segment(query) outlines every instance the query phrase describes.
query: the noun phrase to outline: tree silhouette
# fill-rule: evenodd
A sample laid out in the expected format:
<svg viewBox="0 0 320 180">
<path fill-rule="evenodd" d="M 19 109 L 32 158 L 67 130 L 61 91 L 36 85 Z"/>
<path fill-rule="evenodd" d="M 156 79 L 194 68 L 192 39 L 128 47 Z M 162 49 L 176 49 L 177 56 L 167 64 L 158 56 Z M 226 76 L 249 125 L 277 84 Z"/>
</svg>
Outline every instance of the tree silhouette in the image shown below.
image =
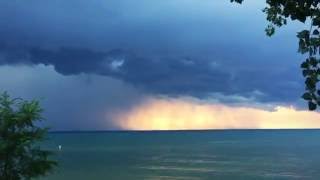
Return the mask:
<svg viewBox="0 0 320 180">
<path fill-rule="evenodd" d="M 38 101 L 26 101 L 19 98 L 15 99 L 11 99 L 7 93 L 0 94 L 0 180 L 11 180 L 30 179 L 44 175 L 55 166 L 57 163 L 48 158 L 51 153 L 50 151 L 41 150 L 37 143 L 45 138 L 47 132 L 47 128 L 41 128 L 36 126 L 34 123 L 42 119 L 41 114 L 42 110 L 39 105 Z"/>
<path fill-rule="evenodd" d="M 303 23 L 310 22 L 310 28 L 302 30 L 296 34 L 297 36 L 299 44 L 298 52 L 302 54 L 307 54 L 307 58 L 303 61 L 301 65 L 302 73 L 305 79 L 305 91 L 302 98 L 308 102 L 309 110 L 316 110 L 319 105 L 320 107 L 320 88 L 318 87 L 318 83 L 320 80 L 320 35 L 319 31 L 320 23 L 320 0 L 266 0 L 267 7 L 262 10 L 267 14 L 266 20 L 270 22 L 267 26 L 265 30 L 267 35 L 271 36 L 275 33 L 275 29 L 284 25 L 286 25 L 289 20 L 294 21 L 298 21 Z M 231 2 L 242 3 L 244 0 L 231 0 Z"/>
</svg>

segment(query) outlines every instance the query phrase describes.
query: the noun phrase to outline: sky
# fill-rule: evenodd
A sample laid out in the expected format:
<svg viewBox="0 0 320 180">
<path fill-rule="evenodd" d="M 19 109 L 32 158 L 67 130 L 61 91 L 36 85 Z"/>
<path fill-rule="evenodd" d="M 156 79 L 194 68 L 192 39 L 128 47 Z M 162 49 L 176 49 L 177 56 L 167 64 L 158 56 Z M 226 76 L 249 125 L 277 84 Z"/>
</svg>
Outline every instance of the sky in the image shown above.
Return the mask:
<svg viewBox="0 0 320 180">
<path fill-rule="evenodd" d="M 7 91 L 14 97 L 22 97 L 28 99 L 39 99 L 44 109 L 45 124 L 55 130 L 153 130 L 198 129 L 265 128 L 320 128 L 320 116 L 318 112 L 308 112 L 306 104 L 300 97 L 304 90 L 304 83 L 299 66 L 304 57 L 297 53 L 297 43 L 296 32 L 307 27 L 303 24 L 291 23 L 285 27 L 277 30 L 276 35 L 270 38 L 265 35 L 264 30 L 267 24 L 262 10 L 265 6 L 264 1 L 247 0 L 241 5 L 219 0 L 164 0 L 160 1 L 150 0 L 67 0 L 34 0 L 26 1 L 10 0 L 0 0 L 0 91 Z"/>
</svg>

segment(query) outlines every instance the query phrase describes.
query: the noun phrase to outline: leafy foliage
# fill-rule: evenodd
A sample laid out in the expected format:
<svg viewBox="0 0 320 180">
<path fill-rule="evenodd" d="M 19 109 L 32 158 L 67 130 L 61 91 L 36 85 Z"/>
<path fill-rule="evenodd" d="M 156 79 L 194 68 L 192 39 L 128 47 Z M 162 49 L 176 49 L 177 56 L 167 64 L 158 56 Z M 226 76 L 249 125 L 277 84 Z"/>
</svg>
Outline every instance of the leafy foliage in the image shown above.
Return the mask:
<svg viewBox="0 0 320 180">
<path fill-rule="evenodd" d="M 275 27 L 280 27 L 287 24 L 288 20 L 294 21 L 298 21 L 304 23 L 308 20 L 310 20 L 310 29 L 301 31 L 297 33 L 297 37 L 299 40 L 299 45 L 298 52 L 302 54 L 307 54 L 307 58 L 302 62 L 301 66 L 303 75 L 305 79 L 305 93 L 301 96 L 304 100 L 308 101 L 309 110 L 316 110 L 319 105 L 320 107 L 320 91 L 317 85 L 320 80 L 320 61 L 319 57 L 320 53 L 320 35 L 319 31 L 320 25 L 320 0 L 266 0 L 267 7 L 262 11 L 266 13 L 267 17 L 266 19 L 270 22 L 265 31 L 268 36 L 272 36 L 275 32 Z M 242 3 L 244 0 L 231 0 L 231 2 Z"/>
<path fill-rule="evenodd" d="M 34 100 L 30 101 L 23 100 L 19 98 L 15 99 L 11 99 L 9 95 L 6 92 L 0 95 L 0 179 L 9 180 L 32 179 L 30 178 L 46 175 L 57 163 L 49 159 L 51 153 L 50 151 L 42 150 L 35 144 L 44 139 L 48 129 L 37 127 L 34 123 L 42 119 L 41 114 L 42 110 L 39 105 L 39 102 Z"/>
</svg>

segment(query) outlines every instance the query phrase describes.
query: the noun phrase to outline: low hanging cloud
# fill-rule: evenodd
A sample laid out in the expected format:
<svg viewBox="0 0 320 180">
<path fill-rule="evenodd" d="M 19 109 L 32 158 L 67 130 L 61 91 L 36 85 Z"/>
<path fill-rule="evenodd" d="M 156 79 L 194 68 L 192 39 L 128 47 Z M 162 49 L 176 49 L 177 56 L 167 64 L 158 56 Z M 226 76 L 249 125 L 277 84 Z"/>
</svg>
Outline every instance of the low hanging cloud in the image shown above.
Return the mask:
<svg viewBox="0 0 320 180">
<path fill-rule="evenodd" d="M 221 104 L 213 103 L 205 103 L 197 101 L 193 99 L 188 99 L 180 98 L 176 99 L 160 98 L 152 98 L 128 111 L 120 112 L 114 116 L 115 121 L 120 129 L 139 130 L 175 130 L 198 129 L 279 129 L 312 128 L 320 128 L 320 113 L 314 112 L 310 112 L 302 110 L 298 110 L 292 107 L 277 106 L 274 110 L 270 111 L 263 109 L 244 107 L 232 107 Z"/>
<path fill-rule="evenodd" d="M 247 98 L 253 98 L 258 102 L 277 102 L 281 103 L 294 104 L 300 96 L 300 92 L 302 92 L 302 83 L 299 83 L 295 76 L 297 73 L 295 68 L 278 66 L 271 67 L 265 66 L 261 66 L 259 62 L 251 62 L 246 65 L 241 61 L 246 61 L 245 56 L 235 58 L 231 55 L 216 57 L 219 53 L 208 56 L 196 55 L 198 56 L 150 56 L 142 55 L 123 49 L 114 49 L 107 51 L 96 51 L 88 49 L 70 48 L 62 48 L 54 50 L 32 47 L 27 47 L 11 46 L 3 44 L 0 47 L 0 65 L 46 65 L 53 66 L 56 72 L 66 76 L 70 75 L 91 74 L 106 76 L 121 80 L 127 83 L 143 90 L 147 93 L 177 97 L 178 96 L 190 96 L 204 99 L 219 93 L 224 96 L 228 96 L 232 95 Z"/>
<path fill-rule="evenodd" d="M 124 110 L 138 103 L 144 98 L 143 94 L 134 88 L 120 81 L 104 76 L 83 74 L 75 76 L 64 76 L 56 72 L 52 66 L 37 65 L 32 67 L 28 66 L 20 66 L 16 67 L 10 66 L 0 66 L 0 93 L 7 90 L 12 97 L 21 97 L 25 99 L 35 99 L 39 100 L 41 105 L 44 110 L 43 115 L 45 118 L 44 124 L 55 131 L 68 130 L 101 130 L 118 129 L 114 124 L 113 119 L 105 119 L 105 110 L 108 109 L 111 114 L 113 110 L 120 109 Z"/>
<path fill-rule="evenodd" d="M 289 31 L 279 31 L 277 35 L 271 39 L 266 37 L 263 31 L 265 24 L 265 14 L 260 10 L 265 6 L 265 2 L 249 1 L 243 6 L 236 6 L 228 1 L 216 1 L 208 0 L 199 2 L 195 0 L 185 1 L 181 0 L 152 2 L 145 0 L 133 3 L 129 0 L 120 1 L 114 0 L 107 1 L 93 0 L 89 1 L 78 0 L 46 2 L 38 0 L 30 2 L 22 2 L 10 1 L 0 2 L 0 36 L 0 65 L 12 65 L 23 64 L 33 66 L 42 64 L 52 66 L 55 71 L 65 76 L 85 74 L 101 75 L 122 81 L 143 91 L 147 94 L 174 96 L 190 96 L 205 99 L 215 93 L 225 96 L 232 95 L 251 99 L 253 92 L 260 92 L 264 95 L 252 97 L 258 102 L 276 102 L 290 104 L 296 104 L 304 89 L 297 56 L 296 52 L 296 30 L 301 28 L 294 28 Z M 233 16 L 227 14 L 232 10 Z"/>
</svg>

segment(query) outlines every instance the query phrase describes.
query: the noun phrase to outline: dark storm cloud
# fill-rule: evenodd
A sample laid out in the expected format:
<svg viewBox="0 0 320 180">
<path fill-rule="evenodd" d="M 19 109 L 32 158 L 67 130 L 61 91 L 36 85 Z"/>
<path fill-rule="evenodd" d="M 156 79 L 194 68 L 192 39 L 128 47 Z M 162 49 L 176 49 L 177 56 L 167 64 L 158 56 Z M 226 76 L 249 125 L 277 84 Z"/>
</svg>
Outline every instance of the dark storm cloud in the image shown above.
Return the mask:
<svg viewBox="0 0 320 180">
<path fill-rule="evenodd" d="M 62 48 L 56 51 L 33 48 L 15 48 L 7 47 L 0 50 L 2 57 L 0 64 L 36 64 L 53 65 L 56 71 L 64 75 L 75 75 L 83 73 L 104 75 L 119 79 L 151 92 L 172 95 L 180 95 L 203 96 L 210 94 L 212 92 L 217 92 L 224 91 L 231 87 L 229 83 L 231 79 L 231 75 L 215 67 L 214 62 L 200 59 L 193 59 L 189 57 L 162 58 L 160 59 L 149 57 L 143 57 L 123 50 L 117 49 L 106 52 L 99 52 L 86 49 L 82 49 Z"/>
<path fill-rule="evenodd" d="M 121 80 L 143 90 L 147 93 L 174 96 L 189 95 L 205 99 L 217 93 L 226 96 L 236 96 L 250 98 L 260 102 L 276 102 L 291 103 L 299 99 L 303 86 L 299 68 L 298 57 L 294 54 L 296 50 L 295 27 L 291 28 L 289 32 L 279 32 L 279 36 L 267 39 L 263 33 L 265 25 L 265 18 L 261 10 L 265 5 L 256 1 L 248 1 L 245 5 L 236 6 L 228 1 L 217 1 L 205 0 L 200 3 L 196 0 L 184 1 L 180 0 L 168 1 L 157 1 L 141 0 L 133 2 L 129 0 L 119 0 L 104 1 L 96 0 L 46 1 L 33 0 L 29 1 L 0 1 L 0 52 L 0 63 L 12 65 L 23 64 L 33 65 L 37 64 L 52 65 L 56 72 L 64 75 L 97 74 Z"/>
<path fill-rule="evenodd" d="M 82 74 L 74 76 L 65 76 L 55 72 L 52 66 L 36 65 L 38 66 L 19 66 L 18 68 L 14 66 L 0 66 L 0 78 L 1 90 L 6 90 L 14 97 L 22 97 L 26 99 L 35 99 L 40 100 L 41 105 L 44 109 L 44 114 L 46 124 L 56 130 L 103 130 L 116 128 L 116 123 L 109 116 L 119 109 L 123 110 L 143 101 L 144 95 L 135 89 L 120 81 L 104 76 Z"/>
<path fill-rule="evenodd" d="M 48 65 L 52 65 L 57 72 L 64 75 L 95 74 L 107 76 L 124 81 L 148 92 L 162 95 L 177 96 L 181 96 L 185 95 L 203 98 L 207 98 L 216 93 L 221 93 L 225 95 L 237 95 L 245 97 L 250 97 L 254 95 L 257 101 L 264 102 L 291 102 L 297 99 L 297 93 L 301 86 L 294 76 L 298 73 L 297 69 L 279 66 L 267 67 L 258 62 L 251 61 L 251 64 L 244 64 L 245 58 L 258 58 L 242 55 L 241 61 L 237 56 L 231 55 L 226 55 L 222 56 L 218 54 L 215 58 L 205 58 L 200 56 L 194 57 L 145 57 L 125 50 L 117 49 L 104 52 L 102 51 L 94 51 L 87 49 L 63 48 L 56 50 L 50 50 L 37 48 L 17 47 L 13 47 L 2 45 L 0 51 L 1 56 L 0 60 L 0 64 L 6 64 L 13 65 L 18 64 L 37 65 L 41 64 Z M 259 92 L 257 95 L 252 92 Z M 291 73 L 296 70 L 295 74 Z"/>
</svg>

